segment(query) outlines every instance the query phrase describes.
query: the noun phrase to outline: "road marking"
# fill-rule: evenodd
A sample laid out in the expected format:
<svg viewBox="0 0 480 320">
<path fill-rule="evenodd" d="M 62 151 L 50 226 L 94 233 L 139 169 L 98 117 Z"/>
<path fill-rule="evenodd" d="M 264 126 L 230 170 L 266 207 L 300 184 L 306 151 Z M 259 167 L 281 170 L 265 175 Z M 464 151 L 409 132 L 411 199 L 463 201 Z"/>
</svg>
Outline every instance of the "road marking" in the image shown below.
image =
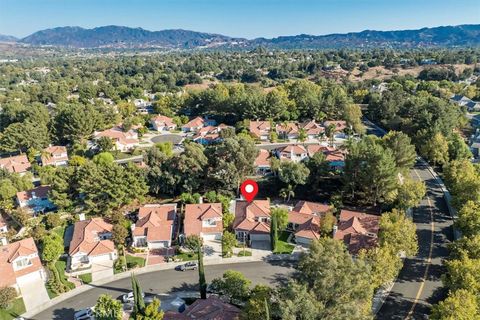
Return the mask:
<svg viewBox="0 0 480 320">
<path fill-rule="evenodd" d="M 434 221 L 431 201 L 427 190 L 427 197 L 428 209 L 430 213 L 431 223 L 431 235 L 429 252 L 425 272 L 421 283 L 419 288 L 412 306 L 410 310 L 405 319 L 410 319 L 419 300 L 424 288 L 426 279 L 427 279 L 429 269 L 431 262 L 433 248 L 434 238 L 434 229 L 435 225 Z M 423 181 L 419 175 L 416 169 L 414 169 L 414 171 L 416 175 L 419 180 Z"/>
</svg>

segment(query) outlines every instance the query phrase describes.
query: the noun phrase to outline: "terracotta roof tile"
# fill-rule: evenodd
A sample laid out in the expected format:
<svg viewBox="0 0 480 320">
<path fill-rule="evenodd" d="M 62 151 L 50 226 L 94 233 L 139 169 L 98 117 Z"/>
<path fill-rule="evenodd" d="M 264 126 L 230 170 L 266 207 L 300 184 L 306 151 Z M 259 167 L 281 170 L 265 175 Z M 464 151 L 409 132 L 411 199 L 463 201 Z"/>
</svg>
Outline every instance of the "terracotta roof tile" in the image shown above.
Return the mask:
<svg viewBox="0 0 480 320">
<path fill-rule="evenodd" d="M 265 223 L 265 226 L 258 226 L 259 218 L 270 218 L 270 200 L 255 200 L 249 203 L 246 201 L 237 200 L 235 206 L 235 217 L 233 227 L 235 229 L 251 232 L 250 231 L 254 229 L 258 232 L 258 231 L 263 230 L 262 232 L 269 232 L 270 227 L 268 223 Z"/>
<path fill-rule="evenodd" d="M 185 319 L 206 320 L 234 320 L 239 319 L 241 310 L 236 307 L 232 305 L 226 303 L 216 296 L 212 295 L 205 299 L 197 299 L 194 303 L 187 307 L 183 313 L 169 312 L 165 313 L 164 320 L 181 320 Z"/>
<path fill-rule="evenodd" d="M 193 235 L 201 235 L 201 233 L 212 233 L 223 232 L 222 213 L 222 207 L 221 203 L 204 203 L 202 204 L 189 204 L 185 205 L 184 232 L 186 236 Z M 212 227 L 202 227 L 202 221 L 210 219 L 216 219 L 220 220 L 216 222 L 216 226 Z"/>
<path fill-rule="evenodd" d="M 342 210 L 340 214 L 338 225 L 338 229 L 333 237 L 336 239 L 343 240 L 347 246 L 348 250 L 353 254 L 357 254 L 360 249 L 367 249 L 376 245 L 378 240 L 377 238 L 379 227 L 379 223 L 380 217 L 374 215 L 358 212 L 346 210 Z"/>
<path fill-rule="evenodd" d="M 42 269 L 42 265 L 38 256 L 38 251 L 32 237 L 8 244 L 4 246 L 0 246 L 0 287 L 6 286 L 10 286 L 16 283 L 16 278 Z M 36 253 L 37 256 L 31 259 L 31 265 L 25 268 L 15 271 L 12 264 L 15 259 L 22 256 L 28 256 Z"/>
<path fill-rule="evenodd" d="M 139 209 L 138 221 L 136 222 L 133 234 L 136 236 L 146 236 L 148 241 L 159 241 L 161 240 L 170 241 L 172 237 L 174 223 L 176 218 L 176 204 L 167 204 L 163 205 L 145 205 Z"/>
<path fill-rule="evenodd" d="M 27 171 L 31 168 L 31 165 L 26 155 L 22 154 L 23 155 L 14 156 L 6 158 L 1 158 L 0 161 L 0 168 L 6 169 L 8 171 L 12 173 L 23 173 Z"/>
<path fill-rule="evenodd" d="M 78 221 L 74 224 L 74 230 L 71 242 L 70 243 L 69 252 L 70 256 L 79 252 L 83 252 L 89 255 L 94 255 L 112 252 L 115 250 L 112 240 L 102 240 L 98 237 L 103 233 L 112 233 L 113 226 L 105 221 L 101 218 L 94 218 L 90 220 Z M 100 246 L 98 242 L 102 242 Z"/>
</svg>

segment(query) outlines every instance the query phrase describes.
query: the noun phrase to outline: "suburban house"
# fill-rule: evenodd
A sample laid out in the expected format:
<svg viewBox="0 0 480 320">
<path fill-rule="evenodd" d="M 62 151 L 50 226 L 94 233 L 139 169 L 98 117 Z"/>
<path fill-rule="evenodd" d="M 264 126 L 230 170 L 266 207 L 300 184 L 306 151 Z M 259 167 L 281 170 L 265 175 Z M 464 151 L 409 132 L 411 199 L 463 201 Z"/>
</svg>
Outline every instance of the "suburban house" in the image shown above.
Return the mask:
<svg viewBox="0 0 480 320">
<path fill-rule="evenodd" d="M 41 158 L 41 162 L 43 166 L 51 165 L 56 166 L 64 166 L 68 164 L 68 155 L 67 150 L 65 146 L 49 146 L 42 151 Z"/>
<path fill-rule="evenodd" d="M 296 123 L 292 122 L 286 122 L 288 123 L 281 124 L 277 124 L 276 127 L 276 131 L 280 138 L 287 139 L 285 140 L 289 140 L 298 139 L 299 129 Z"/>
<path fill-rule="evenodd" d="M 466 103 L 466 107 L 469 112 L 475 112 L 480 111 L 480 102 L 472 101 L 470 101 Z"/>
<path fill-rule="evenodd" d="M 68 269 L 74 271 L 83 270 L 91 268 L 92 263 L 106 261 L 113 261 L 117 259 L 117 253 L 114 244 L 111 240 L 113 226 L 105 221 L 101 218 L 93 218 L 89 220 L 80 220 L 75 223 L 72 239 L 69 246 L 69 254 Z"/>
<path fill-rule="evenodd" d="M 261 175 L 265 175 L 271 173 L 271 169 L 270 160 L 271 156 L 269 151 L 264 149 L 260 149 L 258 154 L 254 162 L 254 163 L 256 170 L 256 174 Z"/>
<path fill-rule="evenodd" d="M 139 209 L 138 218 L 137 222 L 131 226 L 134 247 L 147 247 L 150 249 L 167 248 L 171 246 L 172 238 L 173 240 L 176 224 L 177 208 L 176 204 L 166 204 L 162 205 L 158 204 L 147 204 Z"/>
<path fill-rule="evenodd" d="M 356 255 L 362 249 L 368 249 L 376 246 L 378 241 L 379 222 L 380 218 L 379 216 L 358 212 L 346 210 L 341 210 L 339 220 L 337 224 L 334 228 L 334 239 L 342 240 L 351 254 Z"/>
<path fill-rule="evenodd" d="M 0 212 L 0 246 L 3 246 L 7 244 L 8 242 L 7 237 L 6 239 L 6 234 L 8 231 L 8 226 L 6 221 Z"/>
<path fill-rule="evenodd" d="M 34 242 L 33 238 L 29 238 L 11 243 L 0 247 L 0 270 L 1 274 L 0 281 L 0 287 L 12 287 L 21 292 L 22 288 L 31 289 L 29 284 L 37 282 L 42 283 L 46 281 L 47 277 L 39 258 L 38 250 Z"/>
<path fill-rule="evenodd" d="M 343 170 L 345 163 L 345 153 L 342 151 L 330 146 L 325 146 L 318 144 L 307 145 L 308 156 L 311 157 L 318 152 L 322 152 L 326 157 L 326 159 L 329 163 L 330 168 L 333 170 Z"/>
<path fill-rule="evenodd" d="M 154 130 L 159 131 L 166 131 L 175 130 L 177 126 L 173 121 L 173 119 L 162 115 L 159 115 L 151 119 L 151 124 Z"/>
<path fill-rule="evenodd" d="M 121 129 L 119 126 L 99 132 L 94 133 L 94 139 L 98 140 L 99 138 L 103 137 L 107 137 L 112 139 L 117 149 L 118 150 L 123 152 L 131 150 L 139 145 L 138 134 L 135 130 L 130 130 L 126 132 Z"/>
<path fill-rule="evenodd" d="M 221 300 L 217 295 L 211 295 L 206 299 L 198 299 L 186 308 L 182 313 L 171 311 L 167 311 L 164 315 L 164 320 L 236 320 L 240 318 L 241 310 L 238 308 Z"/>
<path fill-rule="evenodd" d="M 200 117 L 196 117 L 187 123 L 182 126 L 182 131 L 185 132 L 191 132 L 195 133 L 205 126 L 205 121 L 204 119 Z"/>
<path fill-rule="evenodd" d="M 471 99 L 465 96 L 461 95 L 455 95 L 457 94 L 450 96 L 450 101 L 455 103 L 460 106 L 465 106 L 469 101 L 470 103 Z"/>
<path fill-rule="evenodd" d="M 249 126 L 249 130 L 252 135 L 256 138 L 262 140 L 268 140 L 270 131 L 271 131 L 271 125 L 270 121 L 255 121 L 251 120 Z"/>
<path fill-rule="evenodd" d="M 26 208 L 35 214 L 39 213 L 43 213 L 51 210 L 56 207 L 54 203 L 50 201 L 48 196 L 51 189 L 51 186 L 40 186 L 33 189 L 25 191 L 17 192 L 16 196 L 18 204 L 20 208 Z"/>
<path fill-rule="evenodd" d="M 283 147 L 276 149 L 276 153 L 279 159 L 282 160 L 287 160 L 295 162 L 299 162 L 303 160 L 308 157 L 308 152 L 306 148 L 301 145 L 288 145 Z"/>
<path fill-rule="evenodd" d="M 311 120 L 300 124 L 300 128 L 304 130 L 307 135 L 308 139 L 315 139 L 325 132 L 325 128 L 319 124 L 318 124 L 313 120 Z"/>
<path fill-rule="evenodd" d="M 303 201 L 299 201 L 289 213 L 289 217 L 288 221 L 287 230 L 291 230 L 294 234 L 296 243 L 302 245 L 309 245 L 312 240 L 316 240 L 320 238 L 320 226 L 321 220 L 330 209 L 328 205 L 313 202 Z"/>
<path fill-rule="evenodd" d="M 235 217 L 233 227 L 236 237 L 239 242 L 250 244 L 251 246 L 255 246 L 255 242 L 263 242 L 270 241 L 270 200 L 255 200 L 249 203 L 249 202 L 242 200 L 237 200 L 235 204 Z"/>
<path fill-rule="evenodd" d="M 21 154 L 21 155 L 4 158 L 0 158 L 0 168 L 8 171 L 12 173 L 17 173 L 21 175 L 25 174 L 25 173 L 31 169 L 31 164 L 25 154 Z"/>
<path fill-rule="evenodd" d="M 331 126 L 335 127 L 334 128 L 334 136 L 337 137 L 343 136 L 343 131 L 347 128 L 347 124 L 346 121 L 342 121 L 341 120 L 337 121 L 325 121 L 324 123 L 324 127 L 327 128 Z"/>
<path fill-rule="evenodd" d="M 222 218 L 223 216 L 221 203 L 202 203 L 198 204 L 185 204 L 184 231 L 185 236 L 196 235 L 200 236 L 205 240 L 221 240 L 223 232 L 223 222 Z"/>
</svg>

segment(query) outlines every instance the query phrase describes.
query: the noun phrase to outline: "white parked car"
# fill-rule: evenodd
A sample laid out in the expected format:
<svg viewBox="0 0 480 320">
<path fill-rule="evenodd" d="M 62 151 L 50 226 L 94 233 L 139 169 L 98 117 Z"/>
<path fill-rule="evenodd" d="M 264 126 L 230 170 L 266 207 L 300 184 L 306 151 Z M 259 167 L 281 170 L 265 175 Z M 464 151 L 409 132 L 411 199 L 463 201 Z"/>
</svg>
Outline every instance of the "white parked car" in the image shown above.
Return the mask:
<svg viewBox="0 0 480 320">
<path fill-rule="evenodd" d="M 93 308 L 88 308 L 80 310 L 74 313 L 74 320 L 93 320 L 95 319 L 94 315 L 94 311 Z"/>
<path fill-rule="evenodd" d="M 125 303 L 133 303 L 134 301 L 134 296 L 133 291 L 128 293 L 127 293 L 122 296 L 122 302 Z M 142 291 L 142 297 L 145 297 L 145 295 Z"/>
</svg>

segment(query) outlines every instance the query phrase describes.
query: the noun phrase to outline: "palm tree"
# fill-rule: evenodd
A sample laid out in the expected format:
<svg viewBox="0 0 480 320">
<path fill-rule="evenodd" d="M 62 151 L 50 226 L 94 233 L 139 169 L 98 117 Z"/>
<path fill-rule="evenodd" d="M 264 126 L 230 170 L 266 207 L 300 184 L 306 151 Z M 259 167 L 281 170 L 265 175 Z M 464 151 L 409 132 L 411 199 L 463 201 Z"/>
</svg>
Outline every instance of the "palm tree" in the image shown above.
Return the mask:
<svg viewBox="0 0 480 320">
<path fill-rule="evenodd" d="M 282 188 L 280 191 L 279 195 L 284 199 L 284 202 L 289 202 L 291 197 L 294 197 L 295 195 L 292 185 L 288 185 L 286 188 Z"/>
</svg>

